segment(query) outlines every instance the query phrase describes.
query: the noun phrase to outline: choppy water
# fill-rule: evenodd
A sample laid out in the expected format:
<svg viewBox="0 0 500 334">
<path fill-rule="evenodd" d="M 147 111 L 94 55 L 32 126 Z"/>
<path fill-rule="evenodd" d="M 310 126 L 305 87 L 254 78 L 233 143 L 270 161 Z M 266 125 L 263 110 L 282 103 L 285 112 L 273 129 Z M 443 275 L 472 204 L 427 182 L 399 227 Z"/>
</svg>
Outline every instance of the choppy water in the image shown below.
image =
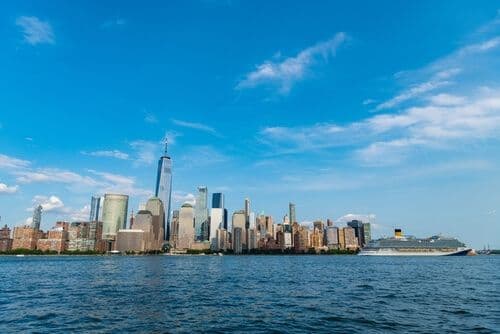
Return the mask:
<svg viewBox="0 0 500 334">
<path fill-rule="evenodd" d="M 500 256 L 421 258 L 400 258 L 337 256 L 216 256 L 84 257 L 51 257 L 0 257 L 0 333 L 19 332 L 41 332 L 56 333 L 79 332 L 263 332 L 281 333 L 292 332 L 384 333 L 395 332 L 432 333 L 492 333 L 500 330 Z"/>
</svg>

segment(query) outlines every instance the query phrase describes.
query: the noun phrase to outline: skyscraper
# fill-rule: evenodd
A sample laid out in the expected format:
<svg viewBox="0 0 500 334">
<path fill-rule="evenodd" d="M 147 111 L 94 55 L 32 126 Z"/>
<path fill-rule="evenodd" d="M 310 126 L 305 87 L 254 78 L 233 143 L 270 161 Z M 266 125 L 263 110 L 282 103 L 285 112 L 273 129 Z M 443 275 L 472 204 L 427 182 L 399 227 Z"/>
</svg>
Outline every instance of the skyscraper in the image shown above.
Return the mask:
<svg viewBox="0 0 500 334">
<path fill-rule="evenodd" d="M 128 196 L 119 194 L 105 194 L 104 198 L 102 219 L 103 223 L 102 239 L 109 240 L 115 240 L 119 229 L 125 229 L 126 225 L 128 208 Z M 110 250 L 109 245 L 108 246 L 108 250 Z"/>
<path fill-rule="evenodd" d="M 241 243 L 241 249 L 246 251 L 247 247 L 247 230 L 245 226 L 246 224 L 246 218 L 244 209 L 233 213 L 232 220 L 233 242 L 233 248 L 236 252 L 238 245 L 235 244 L 237 241 Z M 240 237 L 239 239 L 235 239 L 236 237 L 236 233 L 239 233 Z"/>
<path fill-rule="evenodd" d="M 153 235 L 156 245 L 161 249 L 162 246 L 165 239 L 164 238 L 165 234 L 163 228 L 163 223 L 165 220 L 165 215 L 163 203 L 159 198 L 153 197 L 148 200 L 146 204 L 146 210 L 151 212 L 152 216 Z"/>
<path fill-rule="evenodd" d="M 96 196 L 92 196 L 91 200 L 91 204 L 90 211 L 89 220 L 90 222 L 97 221 L 99 220 L 100 202 L 101 198 Z"/>
<path fill-rule="evenodd" d="M 210 211 L 210 224 L 209 239 L 212 249 L 216 249 L 218 244 L 217 235 L 217 229 L 227 229 L 227 211 L 224 207 L 224 197 L 222 193 L 214 193 L 212 196 L 212 207 Z"/>
<path fill-rule="evenodd" d="M 198 187 L 198 196 L 196 200 L 195 209 L 195 241 L 202 241 L 206 240 L 205 236 L 209 237 L 208 236 L 208 209 L 207 205 L 208 199 L 208 190 L 205 186 Z"/>
<path fill-rule="evenodd" d="M 162 201 L 164 209 L 164 220 L 163 224 L 164 236 L 164 240 L 168 241 L 170 234 L 170 215 L 171 203 L 172 181 L 172 161 L 167 152 L 168 146 L 167 138 L 165 140 L 165 148 L 164 155 L 159 159 L 158 164 L 157 176 L 155 192 L 155 197 L 158 197 Z"/>
<path fill-rule="evenodd" d="M 291 203 L 289 203 L 289 216 L 290 224 L 294 225 L 292 224 L 298 221 L 296 221 L 295 204 Z"/>
<path fill-rule="evenodd" d="M 249 198 L 245 198 L 244 212 L 245 214 L 245 223 L 246 221 L 245 228 L 247 229 L 249 228 L 250 218 L 250 202 Z"/>
<path fill-rule="evenodd" d="M 223 209 L 224 207 L 224 195 L 221 193 L 213 193 L 212 198 L 212 208 L 218 208 Z"/>
<path fill-rule="evenodd" d="M 365 243 L 364 232 L 364 227 L 362 221 L 357 220 L 353 220 L 347 223 L 348 226 L 353 228 L 355 233 L 355 237 L 356 237 L 358 241 L 358 245 L 361 247 L 363 247 Z"/>
<path fill-rule="evenodd" d="M 179 213 L 178 234 L 176 248 L 181 249 L 189 249 L 194 241 L 194 231 L 193 227 L 194 221 L 194 212 L 193 207 L 190 203 L 186 203 L 181 206 L 181 208 Z"/>
<path fill-rule="evenodd" d="M 38 205 L 34 210 L 32 218 L 32 221 L 30 225 L 33 229 L 38 230 L 40 229 L 41 219 L 42 211 L 43 209 L 41 205 Z"/>
</svg>

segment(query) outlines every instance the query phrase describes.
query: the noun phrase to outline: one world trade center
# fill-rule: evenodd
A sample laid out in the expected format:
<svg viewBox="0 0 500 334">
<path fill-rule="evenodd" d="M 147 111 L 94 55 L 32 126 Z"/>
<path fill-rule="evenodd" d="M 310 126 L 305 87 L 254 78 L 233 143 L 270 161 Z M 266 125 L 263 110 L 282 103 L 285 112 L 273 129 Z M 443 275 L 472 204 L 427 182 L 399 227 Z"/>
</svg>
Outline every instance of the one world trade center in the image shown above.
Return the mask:
<svg viewBox="0 0 500 334">
<path fill-rule="evenodd" d="M 171 159 L 168 155 L 167 151 L 168 145 L 167 139 L 165 139 L 165 148 L 164 155 L 159 159 L 155 192 L 155 196 L 159 198 L 163 202 L 165 215 L 164 216 L 165 218 L 163 223 L 164 227 L 165 234 L 164 238 L 168 243 L 170 236 L 170 213 L 171 203 L 172 181 L 172 163 Z"/>
</svg>

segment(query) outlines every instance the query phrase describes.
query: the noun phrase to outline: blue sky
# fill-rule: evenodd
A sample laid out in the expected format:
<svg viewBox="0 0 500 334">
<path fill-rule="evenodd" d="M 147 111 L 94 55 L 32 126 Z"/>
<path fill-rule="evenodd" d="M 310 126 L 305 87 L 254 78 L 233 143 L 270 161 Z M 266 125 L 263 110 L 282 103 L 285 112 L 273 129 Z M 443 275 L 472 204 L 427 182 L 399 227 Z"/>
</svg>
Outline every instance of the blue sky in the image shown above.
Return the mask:
<svg viewBox="0 0 500 334">
<path fill-rule="evenodd" d="M 395 226 L 420 237 L 439 233 L 455 236 L 479 249 L 488 244 L 500 248 L 500 56 L 500 7 L 492 1 L 345 2 L 317 1 L 312 7 L 300 2 L 209 1 L 131 2 L 69 1 L 5 1 L 0 4 L 0 210 L 3 224 L 20 225 L 31 215 L 30 208 L 41 202 L 45 209 L 43 228 L 50 228 L 56 219 L 78 219 L 86 216 L 91 195 L 118 191 L 131 195 L 130 207 L 136 209 L 153 191 L 157 156 L 162 152 L 161 139 L 168 136 L 174 165 L 174 209 L 193 197 L 199 184 L 208 186 L 210 192 L 224 191 L 229 210 L 241 209 L 245 196 L 251 198 L 253 211 L 271 213 L 278 221 L 286 212 L 289 200 L 297 204 L 297 218 L 303 222 L 331 218 L 340 222 L 357 215 L 369 216 L 376 236 L 389 235 Z"/>
</svg>

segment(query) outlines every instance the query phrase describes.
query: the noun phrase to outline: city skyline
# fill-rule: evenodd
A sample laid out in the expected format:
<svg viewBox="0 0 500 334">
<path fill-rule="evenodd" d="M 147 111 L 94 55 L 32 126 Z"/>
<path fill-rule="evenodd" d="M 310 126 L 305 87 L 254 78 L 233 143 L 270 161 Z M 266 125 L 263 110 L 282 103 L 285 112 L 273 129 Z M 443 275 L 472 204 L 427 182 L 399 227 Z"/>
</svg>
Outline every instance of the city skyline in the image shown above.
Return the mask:
<svg viewBox="0 0 500 334">
<path fill-rule="evenodd" d="M 139 10 L 129 3 L 113 2 L 103 9 L 94 2 L 71 4 L 55 1 L 52 6 L 28 2 L 0 4 L 0 69 L 5 74 L 0 83 L 4 98 L 0 100 L 0 221 L 12 227 L 26 223 L 38 205 L 43 207 L 42 229 L 49 229 L 56 220 L 87 220 L 91 214 L 90 196 L 116 192 L 130 196 L 129 209 L 135 210 L 155 193 L 157 165 L 165 135 L 169 140 L 169 155 L 173 159 L 172 210 L 179 210 L 184 202 L 193 202 L 201 184 L 214 193 L 223 193 L 229 218 L 242 207 L 242 200 L 250 197 L 253 212 L 270 214 L 277 221 L 296 209 L 298 222 L 312 222 L 318 219 L 346 222 L 359 217 L 370 220 L 373 238 L 391 234 L 395 226 L 419 237 L 442 233 L 456 237 L 478 250 L 486 245 L 500 248 L 500 182 L 498 145 L 500 130 L 500 13 L 497 5 L 483 1 L 481 7 L 464 1 L 455 6 L 425 1 L 413 4 L 371 5 L 361 14 L 354 4 L 319 3 L 316 7 L 258 5 L 242 1 L 161 3 Z M 280 10 L 284 18 L 279 24 L 268 14 Z M 72 14 L 77 7 L 80 14 L 76 21 Z"/>
</svg>

